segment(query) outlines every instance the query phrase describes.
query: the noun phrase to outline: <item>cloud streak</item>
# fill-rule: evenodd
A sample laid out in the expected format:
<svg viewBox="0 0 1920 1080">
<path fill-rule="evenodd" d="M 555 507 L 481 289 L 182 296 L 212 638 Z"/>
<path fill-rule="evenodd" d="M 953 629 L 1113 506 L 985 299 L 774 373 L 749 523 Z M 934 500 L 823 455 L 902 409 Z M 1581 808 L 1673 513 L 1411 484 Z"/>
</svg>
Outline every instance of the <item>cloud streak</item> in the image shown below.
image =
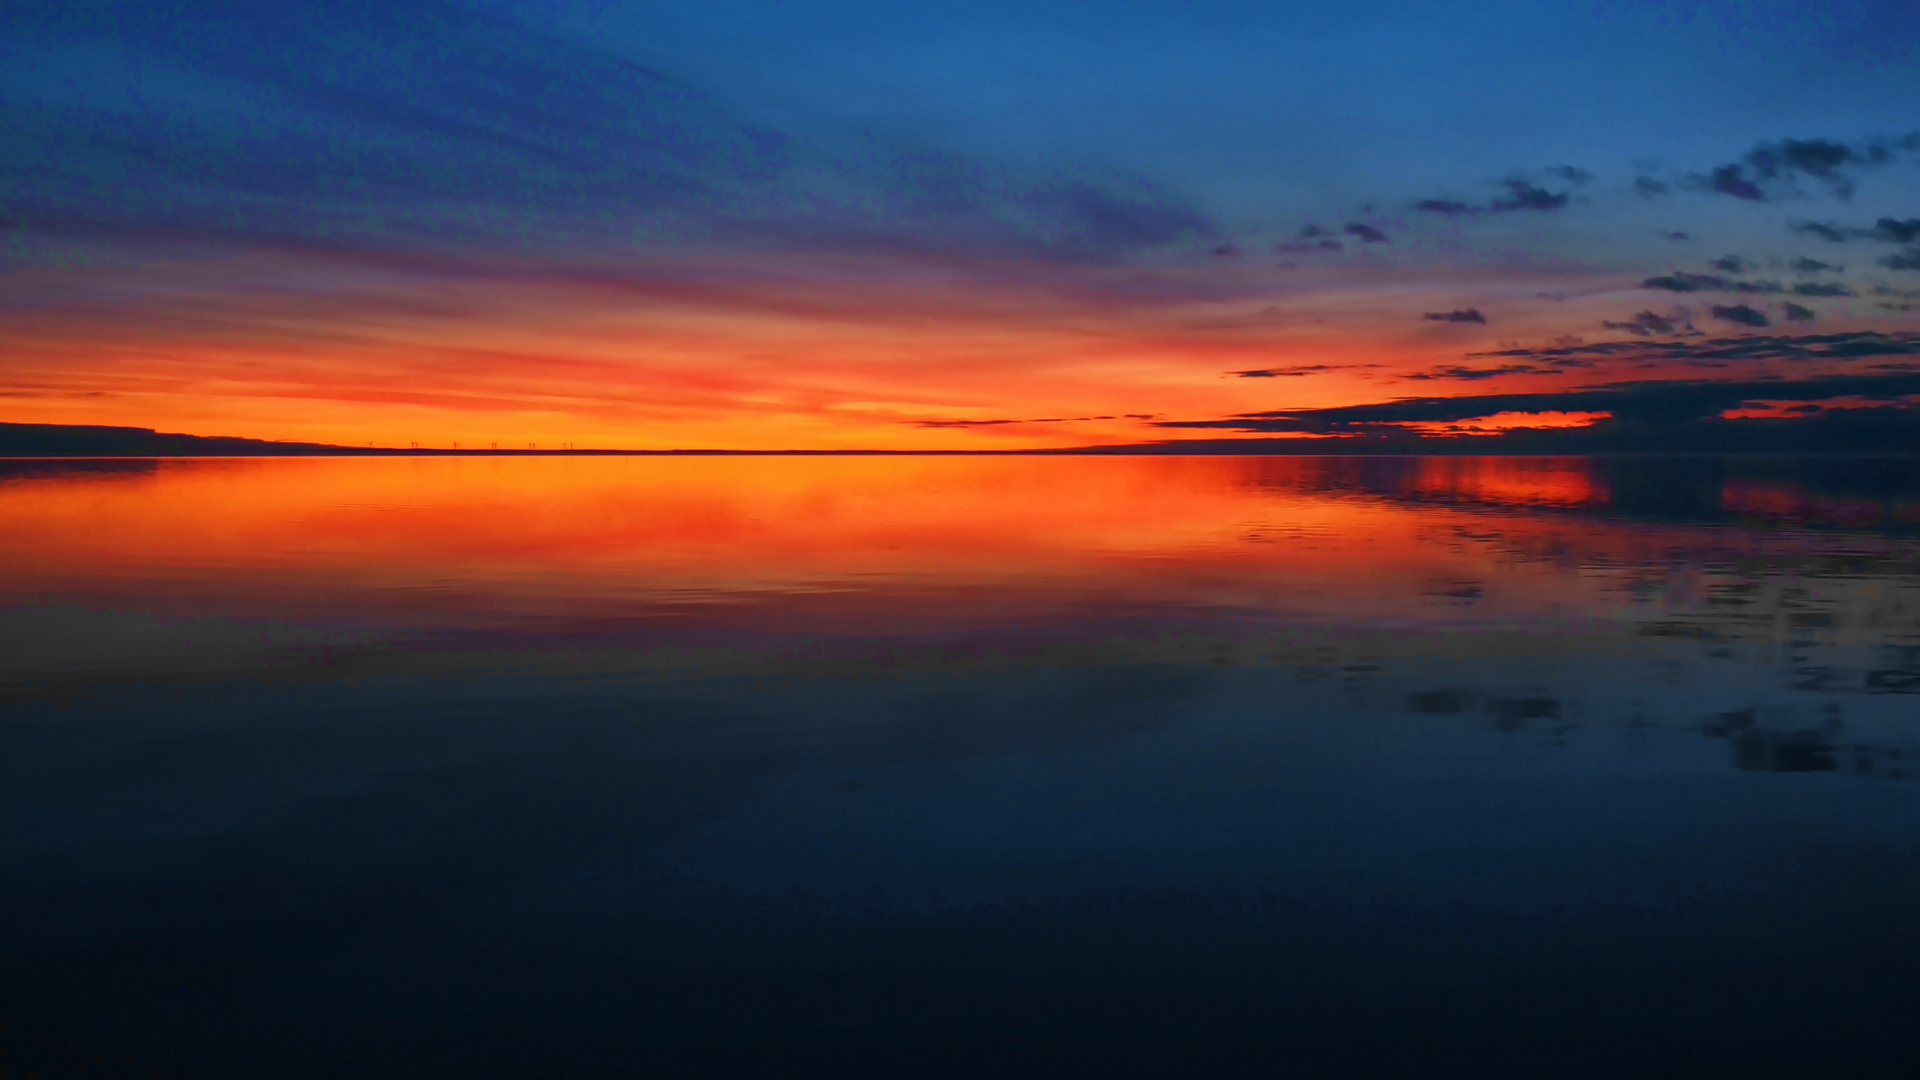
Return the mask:
<svg viewBox="0 0 1920 1080">
<path fill-rule="evenodd" d="M 1852 288 L 1839 283 L 1801 282 L 1788 286 L 1774 280 L 1743 280 L 1714 275 L 1676 271 L 1644 279 L 1639 283 L 1642 289 L 1680 293 L 1711 292 L 1726 292 L 1756 295 L 1771 295 L 1785 293 L 1807 297 L 1842 297 L 1854 295 Z M 1734 259 L 1716 260 L 1714 265 L 1721 268 L 1733 267 L 1746 268 L 1746 264 Z M 1834 269 L 1822 263 L 1815 263 L 1815 268 Z"/>
<path fill-rule="evenodd" d="M 1353 365 L 1308 364 L 1276 368 L 1253 369 L 1233 371 L 1228 374 L 1241 378 L 1281 378 L 1304 377 L 1335 370 L 1341 370 Z M 1361 365 L 1368 367 L 1377 365 Z"/>
<path fill-rule="evenodd" d="M 1837 223 L 1798 220 L 1788 225 L 1792 231 L 1817 237 L 1833 243 L 1843 243 L 1857 239 L 1861 239 L 1899 244 L 1910 244 L 1920 239 L 1920 218 L 1902 219 L 1882 216 L 1870 227 L 1843 226 Z"/>
<path fill-rule="evenodd" d="M 1850 200 L 1856 192 L 1859 174 L 1891 163 L 1920 150 L 1920 132 L 1897 137 L 1872 139 L 1857 143 L 1844 143 L 1822 138 L 1781 140 L 1761 143 L 1737 160 L 1685 177 L 1686 187 L 1724 195 L 1745 201 L 1766 202 L 1797 191 L 1802 178 L 1817 182 L 1842 200 Z"/>
<path fill-rule="evenodd" d="M 1219 420 L 1161 421 L 1155 426 L 1172 429 L 1232 430 L 1241 432 L 1334 435 L 1364 434 L 1409 424 L 1454 423 L 1507 413 L 1608 413 L 1622 422 L 1650 424 L 1686 424 L 1711 419 L 1726 411 L 1763 402 L 1819 402 L 1848 399 L 1895 403 L 1920 394 L 1920 372 L 1901 372 L 1889 374 L 1838 376 L 1796 381 L 1636 381 L 1558 392 L 1418 398 L 1340 407 L 1247 413 Z"/>
<path fill-rule="evenodd" d="M 1524 176 L 1513 176 L 1497 182 L 1507 191 L 1504 195 L 1482 203 L 1471 203 L 1454 199 L 1434 198 L 1414 202 L 1414 210 L 1450 217 L 1468 217 L 1524 211 L 1549 212 L 1565 209 L 1573 199 L 1571 190 L 1552 191 Z M 1571 166 L 1560 166 L 1543 170 L 1541 176 L 1576 188 L 1592 181 L 1592 174 Z"/>
<path fill-rule="evenodd" d="M 159 6 L 109 0 L 0 21 L 0 30 L 46 64 L 22 68 L 30 90 L 10 97 L 0 136 L 0 185 L 13 226 L 33 234 L 150 244 L 217 244 L 294 249 L 543 254 L 700 248 L 1017 258 L 1102 264 L 1173 246 L 1217 241 L 1217 226 L 1187 199 L 1135 176 L 1068 169 L 1023 174 L 901 138 L 859 134 L 802 137 L 744 118 L 699 88 L 586 43 L 453 2 L 276 6 L 201 0 Z M 59 77 L 61 59 L 105 52 L 127 58 L 77 91 Z"/>
<path fill-rule="evenodd" d="M 1469 354 L 1468 359 L 1507 359 L 1540 362 L 1580 361 L 1590 363 L 1613 361 L 1660 363 L 1750 363 L 1784 361 L 1807 363 L 1824 362 L 1852 363 L 1874 359 L 1920 356 L 1920 333 L 1889 333 L 1861 331 L 1824 334 L 1755 336 L 1667 341 L 1621 341 L 1530 349 L 1510 349 Z"/>
<path fill-rule="evenodd" d="M 1509 364 L 1491 368 L 1473 368 L 1457 365 L 1444 365 L 1431 370 L 1402 376 L 1407 381 L 1437 381 L 1442 380 L 1465 381 L 1480 381 L 1514 375 L 1565 375 L 1565 371 L 1556 368 L 1527 364 Z"/>
<path fill-rule="evenodd" d="M 1623 321 L 1602 321 L 1604 328 L 1624 331 L 1639 336 L 1666 335 L 1691 330 L 1691 324 L 1685 312 L 1680 310 L 1664 315 L 1648 310 L 1643 310 L 1630 319 Z"/>
</svg>

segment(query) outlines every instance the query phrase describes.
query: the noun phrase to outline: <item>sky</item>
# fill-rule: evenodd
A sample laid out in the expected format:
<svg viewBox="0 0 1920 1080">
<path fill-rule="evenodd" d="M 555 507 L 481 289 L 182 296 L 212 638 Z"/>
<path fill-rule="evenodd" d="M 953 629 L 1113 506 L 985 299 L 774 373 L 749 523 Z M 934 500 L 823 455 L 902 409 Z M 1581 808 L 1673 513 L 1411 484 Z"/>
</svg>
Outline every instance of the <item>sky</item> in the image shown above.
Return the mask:
<svg viewBox="0 0 1920 1080">
<path fill-rule="evenodd" d="M 1920 7 L 1903 0 L 1491 3 L 1043 0 L 634 3 L 26 0 L 0 14 L 0 421 L 144 426 L 185 433 L 394 446 L 805 449 L 1022 449 L 1238 436 L 1328 437 L 1370 423 L 1439 431 L 1578 425 L 1609 417 L 1792 415 L 1920 402 Z"/>
</svg>

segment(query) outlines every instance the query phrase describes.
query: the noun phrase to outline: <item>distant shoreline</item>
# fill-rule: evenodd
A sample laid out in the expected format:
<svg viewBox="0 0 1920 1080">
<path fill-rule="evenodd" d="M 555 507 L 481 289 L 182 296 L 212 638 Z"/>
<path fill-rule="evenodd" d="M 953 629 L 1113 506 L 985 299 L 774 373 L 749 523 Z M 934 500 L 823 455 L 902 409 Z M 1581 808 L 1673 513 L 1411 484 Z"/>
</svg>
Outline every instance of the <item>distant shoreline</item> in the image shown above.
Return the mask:
<svg viewBox="0 0 1920 1080">
<path fill-rule="evenodd" d="M 1870 459 L 1920 459 L 1920 451 L 1778 451 L 1652 450 L 1630 451 L 1586 450 L 1537 451 L 1512 448 L 1476 449 L 1442 447 L 1396 450 L 1308 451 L 1244 448 L 1197 449 L 1181 447 L 1124 446 L 1087 448 L 992 450 L 586 450 L 557 451 L 347 450 L 339 452 L 151 453 L 124 452 L 48 454 L 0 453 L 0 462 L 215 460 L 294 460 L 336 458 L 429 458 L 808 457 L 1231 457 L 1393 458 L 1466 457 L 1707 459 L 1714 458 L 1825 460 Z"/>
<path fill-rule="evenodd" d="M 806 449 L 755 450 L 707 448 L 647 450 L 601 449 L 504 449 L 361 447 L 166 433 L 144 428 L 0 423 L 0 460 L 40 461 L 71 460 L 305 458 L 873 457 L 1248 456 L 1303 457 L 1585 457 L 1920 458 L 1920 438 L 1903 428 L 1865 433 L 1830 430 L 1816 421 L 1734 421 L 1710 428 L 1592 428 L 1518 431 L 1496 436 L 1392 439 L 1369 437 L 1306 440 L 1273 438 L 1183 440 L 1085 447 L 962 450 Z"/>
</svg>

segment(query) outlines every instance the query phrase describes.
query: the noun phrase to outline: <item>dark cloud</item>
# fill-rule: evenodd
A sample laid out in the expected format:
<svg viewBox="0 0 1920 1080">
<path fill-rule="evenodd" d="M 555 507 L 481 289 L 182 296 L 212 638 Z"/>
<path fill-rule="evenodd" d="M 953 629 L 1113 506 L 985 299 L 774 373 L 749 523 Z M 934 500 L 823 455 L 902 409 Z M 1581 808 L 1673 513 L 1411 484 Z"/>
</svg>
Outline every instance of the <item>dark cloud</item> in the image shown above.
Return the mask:
<svg viewBox="0 0 1920 1080">
<path fill-rule="evenodd" d="M 1792 222 L 1788 228 L 1794 231 L 1817 236 L 1836 243 L 1857 239 L 1863 239 L 1898 244 L 1911 244 L 1920 238 L 1920 218 L 1900 219 L 1882 216 L 1872 227 L 1849 227 L 1830 222 L 1826 223 L 1803 220 Z"/>
<path fill-rule="evenodd" d="M 1523 176 L 1514 176 L 1497 182 L 1506 189 L 1506 194 L 1483 205 L 1447 199 L 1427 199 L 1414 203 L 1415 210 L 1449 216 L 1470 216 L 1521 211 L 1549 212 L 1565 208 L 1571 201 L 1571 193 L 1550 191 Z M 1579 185 L 1591 180 L 1591 175 L 1568 166 L 1544 170 L 1544 176 Z"/>
<path fill-rule="evenodd" d="M 1816 283 L 1802 282 L 1793 286 L 1792 292 L 1797 295 L 1811 297 L 1841 297 L 1854 295 L 1852 290 L 1846 286 L 1838 283 Z"/>
<path fill-rule="evenodd" d="M 1292 242 L 1283 242 L 1275 246 L 1275 251 L 1283 253 L 1311 253 L 1344 251 L 1344 244 L 1339 240 L 1333 238 L 1335 233 L 1314 223 L 1301 228 L 1296 235 L 1296 240 Z"/>
<path fill-rule="evenodd" d="M 1920 334 L 1906 333 L 1848 332 L 1829 334 L 1755 336 L 1701 340 L 1645 341 L 1621 341 L 1527 349 L 1510 349 L 1468 354 L 1468 359 L 1497 359 L 1518 362 L 1564 364 L 1569 362 L 1664 363 L 1847 362 L 1905 356 L 1920 356 Z M 1678 324 L 1688 317 L 1682 308 L 1673 314 Z"/>
<path fill-rule="evenodd" d="M 1920 270 L 1920 247 L 1910 247 L 1901 252 L 1885 256 L 1878 260 L 1878 264 L 1894 270 L 1909 271 Z"/>
<path fill-rule="evenodd" d="M 1550 211 L 1561 209 L 1569 203 L 1570 195 L 1564 192 L 1550 192 L 1529 182 L 1521 180 L 1510 180 L 1505 182 L 1509 191 L 1508 196 L 1493 201 L 1488 208 L 1489 212 L 1513 211 L 1517 210 Z"/>
<path fill-rule="evenodd" d="M 1783 302 L 1783 314 L 1787 320 L 1795 322 L 1811 322 L 1816 320 L 1817 314 L 1814 310 L 1792 302 Z"/>
<path fill-rule="evenodd" d="M 1603 321 L 1602 325 L 1606 328 L 1625 331 L 1638 336 L 1664 335 L 1671 334 L 1682 328 L 1691 328 L 1683 314 L 1662 315 L 1649 310 L 1643 310 L 1628 321 Z"/>
<path fill-rule="evenodd" d="M 1713 305 L 1709 311 L 1713 318 L 1741 325 L 1756 327 L 1764 327 L 1770 325 L 1770 320 L 1763 312 L 1744 304 L 1737 305 Z"/>
<path fill-rule="evenodd" d="M 1791 262 L 1790 267 L 1797 274 L 1810 274 L 1826 272 L 1837 273 L 1844 271 L 1844 267 L 1805 257 L 1798 257 Z"/>
<path fill-rule="evenodd" d="M 1640 288 L 1674 292 L 1723 291 L 1726 280 L 1717 276 L 1696 274 L 1684 272 L 1674 272 L 1669 274 L 1646 278 L 1640 284 Z"/>
<path fill-rule="evenodd" d="M 1635 179 L 1633 186 L 1636 194 L 1645 199 L 1651 199 L 1657 196 L 1666 194 L 1670 191 L 1670 187 L 1667 183 L 1648 176 L 1640 176 Z"/>
<path fill-rule="evenodd" d="M 1669 231 L 1662 234 L 1666 239 L 1676 242 L 1682 242 L 1691 240 L 1691 235 L 1684 231 Z"/>
<path fill-rule="evenodd" d="M 1237 246 L 1232 244 L 1222 244 L 1211 249 L 1210 254 L 1215 257 L 1228 258 L 1239 258 L 1243 254 L 1241 249 Z"/>
<path fill-rule="evenodd" d="M 1383 232 L 1370 226 L 1359 223 L 1351 223 L 1346 225 L 1343 231 L 1348 235 L 1358 238 L 1363 243 L 1384 243 L 1389 241 L 1389 237 Z"/>
<path fill-rule="evenodd" d="M 1741 165 L 1731 164 L 1715 168 L 1703 178 L 1697 177 L 1693 179 L 1693 186 L 1750 201 L 1763 201 L 1767 196 L 1756 183 L 1747 177 Z"/>
<path fill-rule="evenodd" d="M 1725 278 L 1715 275 L 1705 275 L 1678 271 L 1641 280 L 1640 287 L 1646 289 L 1684 293 L 1708 291 L 1730 292 L 1759 295 L 1774 294 L 1785 290 L 1779 282 L 1768 280 L 1743 281 Z"/>
<path fill-rule="evenodd" d="M 1817 402 L 1849 397 L 1892 403 L 1920 393 L 1920 373 L 1899 372 L 1873 375 L 1837 375 L 1806 380 L 1676 381 L 1636 381 L 1554 392 L 1404 399 L 1390 402 L 1328 408 L 1255 412 L 1218 420 L 1160 422 L 1160 428 L 1223 429 L 1251 432 L 1323 434 L 1360 434 L 1390 430 L 1389 426 L 1410 423 L 1452 423 L 1504 413 L 1575 412 L 1606 412 L 1623 422 L 1646 424 L 1686 424 L 1711 419 L 1730 409 L 1759 402 Z"/>
<path fill-rule="evenodd" d="M 1844 195 L 1851 196 L 1854 182 L 1841 169 L 1863 163 L 1862 155 L 1852 147 L 1823 139 L 1801 140 L 1788 139 L 1772 144 L 1763 144 L 1748 154 L 1744 160 L 1754 169 L 1756 175 L 1764 179 L 1801 172 L 1826 182 Z"/>
<path fill-rule="evenodd" d="M 1432 312 L 1426 313 L 1422 316 L 1425 320 L 1452 323 L 1469 323 L 1486 324 L 1488 320 L 1476 307 L 1445 312 Z"/>
<path fill-rule="evenodd" d="M 1889 217 L 1884 217 L 1879 219 L 1873 229 L 1866 234 L 1872 238 L 1900 244 L 1910 244 L 1920 237 L 1920 218 L 1907 219 L 1903 221 Z"/>
<path fill-rule="evenodd" d="M 1428 371 L 1404 376 L 1403 379 L 1419 381 L 1442 380 L 1477 381 L 1512 375 L 1565 375 L 1565 370 L 1528 364 L 1510 364 L 1492 368 L 1473 368 L 1457 365 L 1444 365 Z"/>
<path fill-rule="evenodd" d="M 1280 368 L 1241 370 L 1227 373 L 1238 377 L 1245 378 L 1303 377 L 1313 374 L 1336 369 L 1336 365 L 1314 364 L 1312 365 L 1298 365 Z"/>
<path fill-rule="evenodd" d="M 1920 149 L 1920 132 L 1908 136 L 1849 144 L 1823 139 L 1789 139 L 1759 144 L 1735 162 L 1717 166 L 1704 175 L 1694 173 L 1687 178 L 1688 186 L 1751 201 L 1764 201 L 1784 190 L 1792 190 L 1803 176 L 1815 180 L 1843 199 L 1850 199 L 1854 193 L 1859 172 L 1886 164 L 1903 155 Z"/>
<path fill-rule="evenodd" d="M 1793 231 L 1813 235 L 1835 243 L 1844 242 L 1850 238 L 1848 230 L 1835 224 L 1816 222 L 1808 220 L 1792 222 L 1788 227 Z"/>
<path fill-rule="evenodd" d="M 1733 274 L 1744 273 L 1751 265 L 1737 255 L 1727 255 L 1710 263 L 1711 266 L 1724 272 Z"/>
</svg>

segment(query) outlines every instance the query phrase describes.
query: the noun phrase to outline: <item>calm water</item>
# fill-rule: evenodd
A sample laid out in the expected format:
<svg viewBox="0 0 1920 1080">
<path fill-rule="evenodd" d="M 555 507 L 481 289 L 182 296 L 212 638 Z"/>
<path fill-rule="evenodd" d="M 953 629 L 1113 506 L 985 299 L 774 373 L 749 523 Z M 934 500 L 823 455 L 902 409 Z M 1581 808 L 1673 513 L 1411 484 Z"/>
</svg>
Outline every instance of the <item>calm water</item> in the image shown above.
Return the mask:
<svg viewBox="0 0 1920 1080">
<path fill-rule="evenodd" d="M 1920 980 L 1920 462 L 1511 459 L 765 458 L 0 462 L 0 1048 L 20 1076 L 312 1077 L 1905 1074 Z"/>
</svg>

